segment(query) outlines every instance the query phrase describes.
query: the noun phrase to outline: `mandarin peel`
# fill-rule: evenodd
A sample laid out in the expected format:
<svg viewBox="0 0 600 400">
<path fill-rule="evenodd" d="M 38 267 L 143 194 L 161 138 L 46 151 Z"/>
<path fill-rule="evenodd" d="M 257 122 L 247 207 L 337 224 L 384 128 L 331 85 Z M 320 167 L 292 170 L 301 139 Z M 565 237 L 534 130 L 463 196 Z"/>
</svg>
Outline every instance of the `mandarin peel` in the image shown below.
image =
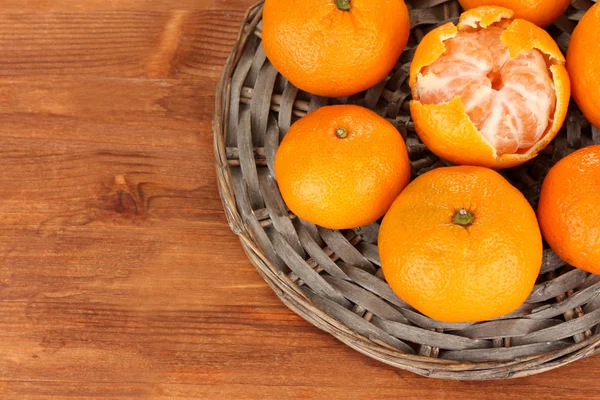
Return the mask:
<svg viewBox="0 0 600 400">
<path fill-rule="evenodd" d="M 457 26 L 451 22 L 449 22 L 424 36 L 420 44 L 415 51 L 415 55 L 411 64 L 410 69 L 409 87 L 413 89 L 416 84 L 418 74 L 423 68 L 435 62 L 446 50 L 445 41 L 454 37 L 455 37 L 458 32 Z"/>
<path fill-rule="evenodd" d="M 508 8 L 492 6 L 484 7 L 477 8 L 464 12 L 460 17 L 458 25 L 458 29 L 462 30 L 468 27 L 476 29 L 480 27 L 482 28 L 486 28 L 495 24 L 504 19 L 508 20 L 513 18 L 514 12 Z"/>
<path fill-rule="evenodd" d="M 464 163 L 468 164 L 472 163 L 476 165 L 479 157 L 472 157 L 476 153 L 482 154 L 487 159 L 498 159 L 496 151 L 476 128 L 465 112 L 465 108 L 463 103 L 459 96 L 455 96 L 450 102 L 443 104 L 439 104 L 425 105 L 416 100 L 411 101 L 410 106 L 411 114 L 414 120 L 421 119 L 423 123 L 415 126 L 420 137 L 427 147 L 436 154 L 444 153 L 446 149 L 455 146 L 456 141 L 460 140 L 464 141 L 463 149 Z M 456 128 L 444 135 L 436 136 L 432 134 L 441 124 L 452 117 L 454 127 Z M 449 161 L 455 162 L 448 157 Z M 460 161 L 456 160 L 456 164 Z"/>
<path fill-rule="evenodd" d="M 540 29 L 534 24 L 528 21 L 520 19 L 515 19 L 509 25 L 501 37 L 502 42 L 506 45 L 509 50 L 511 57 L 515 57 L 523 51 L 535 49 L 549 57 L 552 65 L 556 63 L 565 63 L 565 58 L 556 43 L 546 31 Z M 537 34 L 532 33 L 535 30 Z"/>
</svg>

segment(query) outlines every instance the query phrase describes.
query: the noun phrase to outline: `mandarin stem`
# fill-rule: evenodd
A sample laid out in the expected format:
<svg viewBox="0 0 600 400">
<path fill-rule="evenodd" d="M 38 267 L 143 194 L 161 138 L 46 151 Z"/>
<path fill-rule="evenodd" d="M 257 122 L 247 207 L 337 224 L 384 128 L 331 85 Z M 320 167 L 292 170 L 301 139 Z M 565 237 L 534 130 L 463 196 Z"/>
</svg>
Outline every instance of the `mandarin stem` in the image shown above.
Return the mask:
<svg viewBox="0 0 600 400">
<path fill-rule="evenodd" d="M 472 225 L 475 219 L 475 215 L 465 209 L 459 209 L 454 215 L 452 221 L 456 224 L 465 227 Z"/>
<path fill-rule="evenodd" d="M 346 138 L 348 135 L 348 130 L 345 128 L 341 127 L 336 129 L 336 136 L 341 139 Z"/>
<path fill-rule="evenodd" d="M 351 1 L 349 0 L 334 0 L 336 5 L 340 11 L 350 11 L 351 7 Z"/>
</svg>

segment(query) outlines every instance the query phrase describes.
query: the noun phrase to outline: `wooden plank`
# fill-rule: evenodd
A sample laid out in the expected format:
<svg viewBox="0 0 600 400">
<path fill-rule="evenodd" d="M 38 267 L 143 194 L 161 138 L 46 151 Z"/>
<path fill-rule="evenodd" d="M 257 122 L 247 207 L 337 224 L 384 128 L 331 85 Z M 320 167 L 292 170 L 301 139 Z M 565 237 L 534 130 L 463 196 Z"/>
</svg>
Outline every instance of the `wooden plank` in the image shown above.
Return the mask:
<svg viewBox="0 0 600 400">
<path fill-rule="evenodd" d="M 47 76 L 91 76 L 169 78 L 175 77 L 191 79 L 197 76 L 217 77 L 234 42 L 243 16 L 244 10 L 206 9 L 195 11 L 182 8 L 169 11 L 131 11 L 118 9 L 103 11 L 4 11 L 0 13 L 0 77 Z"/>
<path fill-rule="evenodd" d="M 257 1 L 251 0 L 181 0 L 175 1 L 153 0 L 2 0 L 2 10 L 29 10 L 33 11 L 80 10 L 91 11 L 114 10 L 157 11 L 170 11 L 176 9 L 194 10 L 212 8 L 225 10 L 229 9 L 235 11 L 243 10 Z"/>
<path fill-rule="evenodd" d="M 186 146 L 197 145 L 196 136 L 186 132 L 187 138 L 185 144 L 179 141 L 185 138 L 178 132 L 202 129 L 209 138 L 212 134 L 209 123 L 212 117 L 209 112 L 199 113 L 202 109 L 210 110 L 213 106 L 214 100 L 213 95 L 215 80 L 211 78 L 200 78 L 195 81 L 101 78 L 56 78 L 40 80 L 34 78 L 20 79 L 0 79 L 0 137 L 23 137 L 29 139 L 51 139 L 101 143 L 115 143 L 148 146 Z"/>
</svg>

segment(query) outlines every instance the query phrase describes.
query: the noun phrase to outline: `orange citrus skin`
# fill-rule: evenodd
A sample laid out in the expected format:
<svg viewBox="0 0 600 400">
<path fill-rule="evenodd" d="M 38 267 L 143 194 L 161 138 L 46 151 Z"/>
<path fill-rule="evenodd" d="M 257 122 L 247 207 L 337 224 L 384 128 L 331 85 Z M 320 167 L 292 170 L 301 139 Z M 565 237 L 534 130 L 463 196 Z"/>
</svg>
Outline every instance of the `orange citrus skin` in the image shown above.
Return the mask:
<svg viewBox="0 0 600 400">
<path fill-rule="evenodd" d="M 600 127 L 600 53 L 598 49 L 600 45 L 600 3 L 597 3 L 586 13 L 573 32 L 567 53 L 567 65 L 572 84 L 573 96 L 576 102 L 588 120 L 597 127 Z"/>
<path fill-rule="evenodd" d="M 387 281 L 398 296 L 424 314 L 437 320 L 448 322 L 475 322 L 502 316 L 518 308 L 529 296 L 540 270 L 543 250 L 542 239 L 534 211 L 521 193 L 495 171 L 483 167 L 458 166 L 436 169 L 417 178 L 401 193 L 384 218 L 379 233 L 379 249 L 383 271 Z M 463 226 L 452 221 L 461 208 L 473 214 L 474 219 L 471 226 Z"/>
<path fill-rule="evenodd" d="M 559 161 L 550 171 L 543 184 L 538 209 L 538 216 L 543 235 L 546 240 L 559 257 L 574 266 L 595 274 L 600 274 L 600 210 L 598 206 L 600 197 L 600 144 L 581 149 Z"/>
<path fill-rule="evenodd" d="M 527 20 L 541 27 L 547 27 L 555 21 L 564 13 L 571 1 L 572 0 L 459 0 L 460 5 L 467 10 L 481 6 L 498 6 L 507 8 L 513 10 L 516 18 Z"/>
<path fill-rule="evenodd" d="M 424 104 L 415 100 L 411 101 L 410 108 L 416 131 L 423 142 L 433 153 L 456 164 L 464 164 L 482 166 L 498 169 L 514 167 L 534 158 L 556 137 L 565 120 L 571 93 L 570 81 L 565 65 L 565 60 L 558 46 L 547 32 L 526 20 L 513 20 L 502 35 L 502 41 L 508 48 L 512 57 L 523 51 L 537 49 L 547 56 L 552 62 L 550 70 L 557 97 L 557 103 L 551 126 L 541 139 L 524 153 L 498 155 L 493 147 L 486 141 L 466 114 L 463 102 L 458 96 L 448 103 L 436 104 Z M 448 23 L 429 32 L 423 39 L 417 48 L 410 69 L 409 85 L 414 91 L 420 71 L 437 60 L 445 50 L 444 41 L 455 36 L 460 29 L 470 29 L 476 23 L 485 28 L 504 19 L 511 19 L 514 14 L 511 10 L 499 7 L 479 7 L 462 14 L 458 26 Z"/>
<path fill-rule="evenodd" d="M 410 31 L 410 23 L 408 10 L 403 0 L 351 0 L 349 11 L 343 11 L 338 8 L 334 0 L 292 0 L 283 2 L 278 0 L 265 0 L 263 14 L 262 41 L 266 55 L 277 70 L 298 88 L 319 95 L 331 97 L 341 97 L 351 95 L 367 89 L 382 81 L 393 68 L 407 43 Z"/>
<path fill-rule="evenodd" d="M 403 138 L 393 125 L 372 111 L 362 107 L 351 105 L 339 105 L 320 108 L 297 121 L 290 129 L 281 143 L 275 158 L 275 174 L 284 200 L 292 212 L 301 218 L 330 229 L 351 229 L 371 223 L 383 216 L 394 200 L 409 182 L 411 169 L 407 151 Z M 343 138 L 337 137 L 336 132 L 343 128 L 347 135 Z"/>
</svg>

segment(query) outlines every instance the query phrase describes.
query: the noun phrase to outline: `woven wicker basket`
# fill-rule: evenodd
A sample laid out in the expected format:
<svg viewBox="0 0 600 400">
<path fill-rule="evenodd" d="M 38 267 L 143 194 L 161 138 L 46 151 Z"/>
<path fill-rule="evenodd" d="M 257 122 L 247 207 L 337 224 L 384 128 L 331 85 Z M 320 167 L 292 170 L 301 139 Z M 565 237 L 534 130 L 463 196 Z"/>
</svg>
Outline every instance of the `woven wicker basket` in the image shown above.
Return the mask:
<svg viewBox="0 0 600 400">
<path fill-rule="evenodd" d="M 308 321 L 362 353 L 386 363 L 421 375 L 440 378 L 478 380 L 512 378 L 536 374 L 594 354 L 600 350 L 600 277 L 566 265 L 549 249 L 545 250 L 541 274 L 526 304 L 508 316 L 480 323 L 449 324 L 432 320 L 417 312 L 396 296 L 383 279 L 376 245 L 378 223 L 353 230 L 339 231 L 324 229 L 298 219 L 286 209 L 273 176 L 273 161 L 279 143 L 293 122 L 316 108 L 329 104 L 354 103 L 373 109 L 393 123 L 407 140 L 414 176 L 447 164 L 432 154 L 417 138 L 409 113 L 410 92 L 406 81 L 408 68 L 416 45 L 426 32 L 448 21 L 457 22 L 461 10 L 456 0 L 408 0 L 412 24 L 411 38 L 395 69 L 385 81 L 363 93 L 344 99 L 327 99 L 300 91 L 279 75 L 266 58 L 261 43 L 262 2 L 250 8 L 232 53 L 228 59 L 217 91 L 214 125 L 216 166 L 220 192 L 231 228 L 240 238 L 246 252 L 258 271 L 286 305 Z M 592 127 L 573 104 L 561 135 L 538 157 L 524 166 L 502 172 L 536 206 L 542 180 L 550 167 L 571 151 L 600 141 L 600 130 Z M 563 16 L 548 30 L 565 52 L 572 31 L 584 12 L 594 4 L 589 0 L 576 0 Z"/>
</svg>

